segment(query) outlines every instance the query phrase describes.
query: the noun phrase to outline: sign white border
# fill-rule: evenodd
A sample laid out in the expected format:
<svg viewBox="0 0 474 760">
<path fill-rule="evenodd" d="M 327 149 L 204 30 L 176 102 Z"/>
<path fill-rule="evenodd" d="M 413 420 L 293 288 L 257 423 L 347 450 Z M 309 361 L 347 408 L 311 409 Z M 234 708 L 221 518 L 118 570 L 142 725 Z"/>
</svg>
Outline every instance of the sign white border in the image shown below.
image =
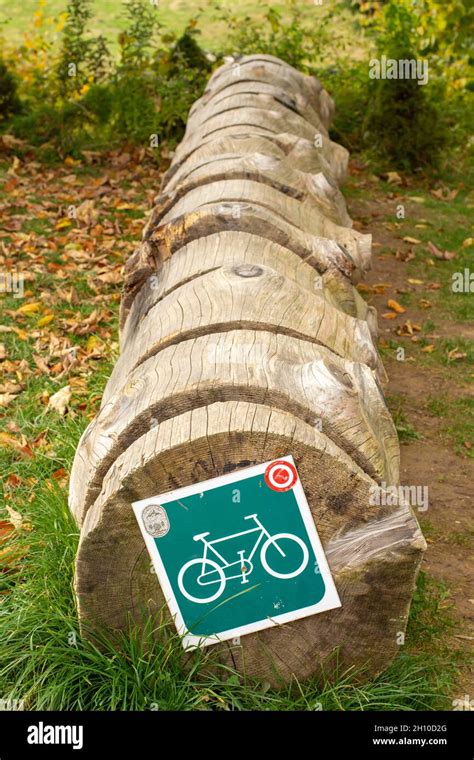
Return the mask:
<svg viewBox="0 0 474 760">
<path fill-rule="evenodd" d="M 316 604 L 227 630 L 213 636 L 198 636 L 188 632 L 165 567 L 161 558 L 154 539 L 145 529 L 142 518 L 142 513 L 146 506 L 158 503 L 163 506 L 170 502 L 225 485 L 229 485 L 265 473 L 266 468 L 275 460 L 270 460 L 264 463 L 255 465 L 201 482 L 170 491 L 165 494 L 150 497 L 131 504 L 165 597 L 166 602 L 174 619 L 178 634 L 182 636 L 182 642 L 185 649 L 189 650 L 201 646 L 206 646 L 286 623 L 342 606 L 339 597 L 299 476 L 292 489 L 301 513 L 326 589 L 323 598 Z M 293 457 L 290 455 L 277 458 L 295 465 Z"/>
</svg>

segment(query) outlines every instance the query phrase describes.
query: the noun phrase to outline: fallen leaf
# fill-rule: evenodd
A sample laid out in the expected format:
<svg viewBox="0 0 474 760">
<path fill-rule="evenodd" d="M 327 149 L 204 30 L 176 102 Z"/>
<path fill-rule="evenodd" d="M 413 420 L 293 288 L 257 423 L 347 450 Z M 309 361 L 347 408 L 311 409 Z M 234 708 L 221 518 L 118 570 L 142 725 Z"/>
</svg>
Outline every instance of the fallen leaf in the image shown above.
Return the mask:
<svg viewBox="0 0 474 760">
<path fill-rule="evenodd" d="M 31 523 L 27 521 L 16 511 L 12 508 L 6 504 L 6 509 L 8 513 L 10 521 L 16 530 L 31 530 Z"/>
<path fill-rule="evenodd" d="M 17 396 L 13 394 L 7 393 L 3 393 L 5 394 L 0 394 L 0 407 L 4 407 L 8 406 L 11 402 L 17 398 Z"/>
<path fill-rule="evenodd" d="M 418 301 L 420 307 L 425 309 L 430 308 L 431 308 L 432 305 L 430 301 L 426 299 L 420 299 L 419 303 Z"/>
<path fill-rule="evenodd" d="M 71 396 L 71 389 L 69 385 L 62 388 L 50 397 L 48 403 L 48 409 L 51 409 L 57 412 L 60 416 L 64 416 L 66 412 L 68 404 L 70 400 Z"/>
<path fill-rule="evenodd" d="M 427 244 L 429 249 L 433 256 L 440 260 L 450 260 L 456 257 L 456 253 L 448 251 L 442 251 L 438 248 L 429 240 Z"/>
<path fill-rule="evenodd" d="M 397 250 L 395 254 L 395 258 L 400 261 L 407 262 L 415 258 L 415 254 L 411 251 L 403 251 Z"/>
<path fill-rule="evenodd" d="M 13 448 L 20 451 L 22 447 L 22 443 L 14 436 L 2 431 L 0 434 L 0 446 L 8 447 L 9 448 Z"/>
<path fill-rule="evenodd" d="M 409 320 L 402 325 L 398 327 L 396 331 L 398 335 L 403 336 L 412 336 L 416 332 L 421 331 L 421 326 L 414 324 Z"/>
<path fill-rule="evenodd" d="M 392 287 L 391 284 L 387 283 L 377 283 L 372 286 L 372 289 L 375 293 L 383 295 L 384 294 L 386 289 Z"/>
<path fill-rule="evenodd" d="M 464 248 L 469 247 L 474 245 L 474 238 L 472 237 L 468 237 L 463 241 L 462 246 Z"/>
<path fill-rule="evenodd" d="M 54 319 L 55 318 L 54 314 L 50 314 L 41 318 L 37 323 L 37 327 L 43 327 L 51 323 Z"/>
<path fill-rule="evenodd" d="M 50 374 L 50 369 L 48 365 L 42 357 L 38 355 L 34 354 L 33 355 L 33 359 L 36 365 L 41 371 L 42 372 L 48 375 Z"/>
<path fill-rule="evenodd" d="M 402 184 L 402 179 L 398 173 L 393 171 L 393 172 L 388 171 L 385 176 L 386 176 L 387 182 L 389 184 L 393 184 L 397 185 Z"/>
<path fill-rule="evenodd" d="M 34 303 L 29 303 L 25 304 L 18 309 L 17 313 L 25 314 L 36 313 L 41 310 L 40 309 L 42 304 L 39 302 L 32 302 Z"/>
<path fill-rule="evenodd" d="M 7 356 L 5 344 L 1 343 L 0 344 L 0 361 L 3 361 Z"/>
<path fill-rule="evenodd" d="M 381 314 L 382 318 L 387 319 L 395 319 L 397 315 L 396 314 L 395 312 L 391 311 L 392 312 L 388 312 Z"/>
<path fill-rule="evenodd" d="M 387 306 L 391 309 L 398 314 L 406 313 L 406 309 L 394 299 L 389 299 L 387 302 Z"/>
<path fill-rule="evenodd" d="M 458 348 L 455 348 L 448 352 L 447 356 L 449 360 L 461 360 L 467 357 L 467 353 L 464 352 L 460 352 Z"/>
<path fill-rule="evenodd" d="M 60 230 L 65 229 L 71 226 L 73 222 L 70 218 L 62 218 L 57 222 L 55 226 L 55 230 L 59 231 Z"/>
<path fill-rule="evenodd" d="M 438 199 L 444 201 L 451 201 L 455 199 L 459 191 L 457 190 L 449 190 L 449 188 L 439 188 L 430 191 L 433 196 Z"/>
<path fill-rule="evenodd" d="M 432 353 L 435 349 L 435 345 L 433 344 L 429 344 L 421 349 L 421 352 L 428 353 Z"/>
<path fill-rule="evenodd" d="M 359 283 L 355 286 L 359 292 L 372 293 L 373 291 L 372 287 L 364 283 Z"/>
<path fill-rule="evenodd" d="M 414 285 L 420 285 L 424 284 L 424 281 L 422 280 L 417 279 L 413 278 L 408 278 L 408 283 Z"/>
<path fill-rule="evenodd" d="M 405 236 L 404 238 L 403 236 L 403 241 L 411 244 L 414 245 L 420 244 L 422 241 L 415 238 L 409 236 Z"/>
<path fill-rule="evenodd" d="M 19 384 L 8 381 L 0 385 L 0 393 L 12 394 L 15 395 L 19 393 L 23 390 L 23 386 Z"/>
</svg>

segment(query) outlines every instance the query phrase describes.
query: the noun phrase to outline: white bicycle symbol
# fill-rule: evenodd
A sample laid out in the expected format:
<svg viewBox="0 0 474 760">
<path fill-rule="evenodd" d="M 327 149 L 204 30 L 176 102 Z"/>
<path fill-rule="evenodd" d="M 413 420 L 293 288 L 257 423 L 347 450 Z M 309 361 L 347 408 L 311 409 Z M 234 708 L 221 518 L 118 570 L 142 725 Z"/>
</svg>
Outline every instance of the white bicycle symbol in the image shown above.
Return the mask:
<svg viewBox="0 0 474 760">
<path fill-rule="evenodd" d="M 257 514 L 250 514 L 243 519 L 248 520 L 254 520 L 257 527 L 210 541 L 205 540 L 209 532 L 198 534 L 193 537 L 195 541 L 202 541 L 204 545 L 203 557 L 193 559 L 184 564 L 180 569 L 177 580 L 180 591 L 187 599 L 195 603 L 204 604 L 215 600 L 221 596 L 228 580 L 240 578 L 242 584 L 248 583 L 248 578 L 254 567 L 252 560 L 262 540 L 267 537 L 260 549 L 260 560 L 263 567 L 268 574 L 274 577 L 282 579 L 291 579 L 302 573 L 308 564 L 309 552 L 305 542 L 297 536 L 289 533 L 270 534 L 259 520 Z M 267 553 L 271 547 L 275 547 L 278 552 L 284 559 L 287 555 L 281 547 L 286 542 L 290 542 L 299 546 L 302 551 L 302 558 L 298 567 L 287 572 L 282 572 L 272 569 L 267 558 Z M 214 548 L 216 544 L 256 532 L 259 534 L 249 555 L 245 558 L 245 549 L 237 552 L 239 559 L 230 563 Z M 190 593 L 186 588 L 185 574 L 188 578 L 188 587 L 193 573 L 188 572 L 192 569 L 200 570 L 199 575 L 192 581 L 200 587 L 204 587 L 217 584 L 217 589 L 210 596 L 198 597 Z M 239 564 L 239 572 L 235 575 L 226 575 L 224 571 Z M 211 550 L 221 564 L 207 556 Z"/>
</svg>

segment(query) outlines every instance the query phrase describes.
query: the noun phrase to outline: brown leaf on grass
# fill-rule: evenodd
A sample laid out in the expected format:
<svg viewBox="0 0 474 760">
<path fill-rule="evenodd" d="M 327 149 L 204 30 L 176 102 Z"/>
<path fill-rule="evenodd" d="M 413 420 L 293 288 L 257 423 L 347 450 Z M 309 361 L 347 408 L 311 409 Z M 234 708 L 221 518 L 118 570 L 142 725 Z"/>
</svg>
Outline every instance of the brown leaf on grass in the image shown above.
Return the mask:
<svg viewBox="0 0 474 760">
<path fill-rule="evenodd" d="M 398 327 L 396 331 L 397 334 L 404 337 L 407 336 L 412 336 L 416 332 L 421 331 L 421 326 L 413 323 L 408 319 L 404 324 Z"/>
<path fill-rule="evenodd" d="M 65 468 L 61 468 L 53 472 L 52 476 L 55 481 L 62 487 L 66 486 L 68 482 L 69 475 Z"/>
<path fill-rule="evenodd" d="M 401 177 L 397 172 L 393 171 L 390 171 L 383 175 L 385 177 L 388 184 L 401 185 L 403 181 Z"/>
<path fill-rule="evenodd" d="M 4 540 L 6 536 L 10 534 L 14 529 L 14 527 L 9 521 L 5 520 L 0 520 L 0 543 Z"/>
<path fill-rule="evenodd" d="M 417 245 L 421 243 L 422 241 L 418 239 L 409 236 L 405 236 L 404 238 L 403 236 L 403 241 L 409 243 L 413 245 Z"/>
<path fill-rule="evenodd" d="M 439 200 L 446 201 L 451 201 L 455 199 L 459 191 L 460 190 L 449 190 L 449 188 L 444 187 L 438 188 L 430 191 L 433 196 Z"/>
<path fill-rule="evenodd" d="M 0 136 L 0 150 L 13 150 L 27 146 L 26 141 L 19 139 L 14 136 L 10 134 L 4 134 Z"/>
<path fill-rule="evenodd" d="M 440 260 L 450 260 L 456 257 L 456 253 L 445 250 L 446 251 L 442 251 L 438 248 L 429 240 L 427 244 L 432 255 L 436 258 Z"/>
<path fill-rule="evenodd" d="M 14 436 L 0 430 L 0 446 L 8 448 L 13 448 L 17 450 L 21 450 L 23 444 Z"/>
<path fill-rule="evenodd" d="M 356 288 L 359 292 L 364 293 L 373 293 L 373 288 L 365 283 L 357 283 Z"/>
<path fill-rule="evenodd" d="M 395 254 L 395 258 L 403 262 L 407 262 L 414 259 L 415 258 L 415 254 L 411 251 L 403 251 L 397 250 Z"/>
<path fill-rule="evenodd" d="M 396 313 L 392 311 L 390 312 L 386 312 L 381 315 L 383 317 L 381 318 L 392 320 L 390 319 L 395 319 L 397 315 L 396 314 Z"/>
<path fill-rule="evenodd" d="M 6 348 L 4 343 L 0 343 L 0 361 L 2 361 L 7 358 Z"/>
<path fill-rule="evenodd" d="M 0 394 L 10 394 L 17 395 L 23 390 L 23 386 L 19 384 L 11 382 L 12 381 L 8 381 L 0 385 Z"/>
<path fill-rule="evenodd" d="M 11 402 L 17 398 L 17 395 L 8 393 L 0 393 L 0 407 L 7 407 Z"/>
<path fill-rule="evenodd" d="M 44 359 L 40 356 L 36 354 L 33 354 L 33 359 L 36 365 L 41 371 L 42 372 L 48 375 L 50 374 L 50 369 L 48 365 Z"/>
<path fill-rule="evenodd" d="M 428 345 L 427 345 L 421 349 L 421 352 L 426 353 L 431 353 L 435 350 L 436 346 L 434 344 L 430 344 Z"/>
<path fill-rule="evenodd" d="M 393 286 L 389 283 L 376 283 L 372 286 L 373 292 L 374 292 L 378 294 L 384 295 L 386 289 L 390 288 Z"/>
<path fill-rule="evenodd" d="M 89 228 L 96 224 L 99 217 L 99 212 L 96 208 L 93 200 L 88 199 L 83 201 L 80 205 L 76 207 L 75 212 L 75 218 L 84 226 Z"/>
<path fill-rule="evenodd" d="M 456 349 L 453 349 L 447 353 L 447 356 L 449 360 L 461 360 L 467 357 L 467 353 L 463 352 L 460 352 L 458 347 L 454 348 Z"/>
<path fill-rule="evenodd" d="M 103 283 L 110 284 L 121 284 L 123 281 L 123 275 L 121 269 L 110 270 L 95 276 L 94 279 L 98 280 Z"/>
<path fill-rule="evenodd" d="M 426 309 L 431 308 L 432 304 L 429 300 L 425 299 L 420 299 L 420 300 L 418 303 L 420 307 L 421 308 Z"/>
<path fill-rule="evenodd" d="M 406 309 L 394 299 L 389 299 L 387 302 L 387 306 L 391 309 L 398 314 L 406 313 Z"/>
<path fill-rule="evenodd" d="M 20 453 L 30 457 L 34 456 L 25 436 L 23 434 L 20 439 L 19 439 L 12 435 L 1 430 L 0 435 L 0 446 L 7 448 L 11 448 L 15 450 Z"/>
<path fill-rule="evenodd" d="M 30 522 L 26 520 L 16 511 L 12 508 L 6 504 L 6 509 L 8 513 L 9 519 L 12 524 L 16 530 L 25 530 L 30 531 L 32 527 Z"/>
<path fill-rule="evenodd" d="M 68 405 L 71 398 L 71 389 L 69 385 L 66 385 L 50 397 L 48 403 L 48 408 L 57 412 L 60 416 L 64 416 L 67 410 Z"/>
</svg>

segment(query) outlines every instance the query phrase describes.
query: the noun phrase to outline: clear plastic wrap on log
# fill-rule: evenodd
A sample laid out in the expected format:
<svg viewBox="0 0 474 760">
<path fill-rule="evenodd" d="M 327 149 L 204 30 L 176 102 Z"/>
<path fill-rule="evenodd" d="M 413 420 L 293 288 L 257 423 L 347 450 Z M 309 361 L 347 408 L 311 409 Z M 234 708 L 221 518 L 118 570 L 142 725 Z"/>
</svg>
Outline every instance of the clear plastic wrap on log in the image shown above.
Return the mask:
<svg viewBox="0 0 474 760">
<path fill-rule="evenodd" d="M 398 634 L 405 629 L 414 584 L 425 543 L 410 507 L 402 499 L 377 507 L 372 497 L 375 487 L 399 485 L 399 449 L 397 435 L 380 386 L 385 374 L 376 347 L 376 316 L 353 286 L 370 265 L 371 238 L 354 230 L 339 188 L 346 173 L 348 153 L 327 136 L 334 103 L 319 82 L 271 56 L 257 55 L 220 67 L 212 76 L 203 96 L 192 107 L 185 136 L 177 149 L 138 247 L 126 264 L 121 313 L 121 354 L 105 390 L 101 410 L 80 439 L 71 475 L 70 506 L 82 530 L 76 568 L 76 589 L 83 631 L 90 635 L 98 628 L 125 629 L 131 620 L 162 614 L 164 599 L 131 507 L 131 502 L 292 453 L 343 604 L 340 608 L 242 637 L 240 644 L 218 643 L 218 658 L 241 672 L 271 681 L 314 675 L 337 647 L 339 667 L 362 666 L 367 677 L 382 671 L 396 654 Z"/>
</svg>

